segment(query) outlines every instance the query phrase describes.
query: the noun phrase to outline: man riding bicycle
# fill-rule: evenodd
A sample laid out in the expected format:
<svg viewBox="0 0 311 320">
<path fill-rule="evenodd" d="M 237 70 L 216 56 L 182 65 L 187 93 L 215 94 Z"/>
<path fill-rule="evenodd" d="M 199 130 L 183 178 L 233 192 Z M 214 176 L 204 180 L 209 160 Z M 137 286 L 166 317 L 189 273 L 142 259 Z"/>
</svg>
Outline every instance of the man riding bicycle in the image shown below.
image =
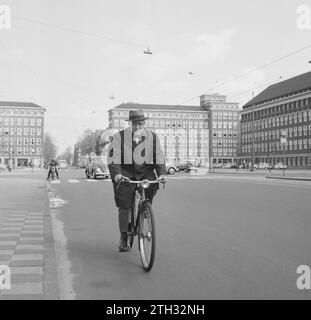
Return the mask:
<svg viewBox="0 0 311 320">
<path fill-rule="evenodd" d="M 55 172 L 58 180 L 59 178 L 58 172 L 57 168 L 59 165 L 57 161 L 53 158 L 52 158 L 49 163 L 49 170 L 47 180 L 48 180 L 52 172 L 52 167 L 56 168 L 55 169 Z"/>
<path fill-rule="evenodd" d="M 157 135 L 149 130 L 145 129 L 146 119 L 142 110 L 131 110 L 129 113 L 129 127 L 115 134 L 112 138 L 108 152 L 108 166 L 110 173 L 113 186 L 115 202 L 119 212 L 119 229 L 121 234 L 119 248 L 120 253 L 129 251 L 129 247 L 127 243 L 127 237 L 129 218 L 135 192 L 135 185 L 126 183 L 121 183 L 124 179 L 128 178 L 132 180 L 143 180 L 141 179 L 156 180 L 158 178 L 161 183 L 166 183 L 166 169 L 164 157 L 161 148 L 159 139 Z M 146 191 L 146 196 L 151 203 L 156 193 L 159 188 L 158 184 L 152 184 Z"/>
</svg>

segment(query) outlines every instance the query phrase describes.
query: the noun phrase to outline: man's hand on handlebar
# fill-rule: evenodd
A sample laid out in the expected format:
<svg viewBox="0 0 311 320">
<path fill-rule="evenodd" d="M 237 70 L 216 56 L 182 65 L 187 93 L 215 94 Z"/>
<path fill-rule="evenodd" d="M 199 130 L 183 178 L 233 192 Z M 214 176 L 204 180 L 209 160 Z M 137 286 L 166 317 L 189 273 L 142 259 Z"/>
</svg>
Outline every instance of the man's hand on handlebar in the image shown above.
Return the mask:
<svg viewBox="0 0 311 320">
<path fill-rule="evenodd" d="M 120 174 L 117 174 L 114 178 L 115 183 L 120 183 L 122 181 L 129 181 L 130 179 Z"/>
<path fill-rule="evenodd" d="M 164 175 L 160 175 L 158 179 L 158 181 L 161 183 L 165 183 L 163 184 L 167 183 L 167 177 Z"/>
</svg>

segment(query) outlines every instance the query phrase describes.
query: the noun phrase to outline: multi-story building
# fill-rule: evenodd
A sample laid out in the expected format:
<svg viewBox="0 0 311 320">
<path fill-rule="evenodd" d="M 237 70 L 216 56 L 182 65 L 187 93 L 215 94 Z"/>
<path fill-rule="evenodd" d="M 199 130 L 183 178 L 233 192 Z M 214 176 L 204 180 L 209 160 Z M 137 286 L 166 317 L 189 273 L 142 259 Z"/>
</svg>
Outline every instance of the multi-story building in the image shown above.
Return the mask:
<svg viewBox="0 0 311 320">
<path fill-rule="evenodd" d="M 13 167 L 27 165 L 31 162 L 37 167 L 43 159 L 44 123 L 44 112 L 47 110 L 42 107 L 33 103 L 0 101 L 0 163 L 8 164 L 10 161 Z"/>
<path fill-rule="evenodd" d="M 177 164 L 186 161 L 190 161 L 197 164 L 206 165 L 209 159 L 209 148 L 208 113 L 199 106 L 165 105 L 140 104 L 134 103 L 124 103 L 108 111 L 109 113 L 109 129 L 124 129 L 128 124 L 127 120 L 129 115 L 129 110 L 142 109 L 148 118 L 147 123 L 147 127 L 157 133 L 159 137 L 164 154 L 168 163 L 173 163 Z"/>
<path fill-rule="evenodd" d="M 238 139 L 239 115 L 239 110 L 238 103 L 232 103 L 226 102 L 226 96 L 215 94 L 211 95 L 202 95 L 200 98 L 200 106 L 164 105 L 139 104 L 133 103 L 125 103 L 109 110 L 109 128 L 119 130 L 127 126 L 127 121 L 129 110 L 142 109 L 148 118 L 147 127 L 158 134 L 167 162 L 172 162 L 176 164 L 186 161 L 190 161 L 197 164 L 206 165 L 209 163 L 224 163 L 228 162 L 232 163 L 236 161 L 236 154 Z"/>
<path fill-rule="evenodd" d="M 273 163 L 283 162 L 283 156 L 288 167 L 311 167 L 311 72 L 303 74 L 270 86 L 243 106 L 241 114 L 241 151 L 238 158 L 242 161 L 250 161 L 254 160 L 254 163 L 263 162 Z M 287 140 L 286 144 L 281 144 L 280 137 L 283 130 L 287 135 Z"/>
<path fill-rule="evenodd" d="M 240 112 L 238 103 L 228 102 L 226 100 L 226 96 L 223 95 L 213 94 L 211 95 L 204 95 L 200 96 L 200 105 L 208 112 L 209 118 L 209 133 L 210 139 L 209 144 L 211 163 L 236 163 L 239 131 L 239 112 Z"/>
</svg>

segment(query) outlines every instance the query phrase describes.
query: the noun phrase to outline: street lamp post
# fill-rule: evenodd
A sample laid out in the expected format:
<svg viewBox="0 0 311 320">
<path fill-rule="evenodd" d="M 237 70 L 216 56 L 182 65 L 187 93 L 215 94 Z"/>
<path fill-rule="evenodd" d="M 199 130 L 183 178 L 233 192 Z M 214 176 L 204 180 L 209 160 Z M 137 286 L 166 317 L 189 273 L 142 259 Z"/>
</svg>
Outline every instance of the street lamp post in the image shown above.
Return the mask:
<svg viewBox="0 0 311 320">
<path fill-rule="evenodd" d="M 252 149 L 251 162 L 251 166 L 250 171 L 254 172 L 254 100 L 252 103 L 252 120 L 251 124 L 252 132 Z M 254 91 L 252 91 L 252 101 L 254 98 Z"/>
</svg>

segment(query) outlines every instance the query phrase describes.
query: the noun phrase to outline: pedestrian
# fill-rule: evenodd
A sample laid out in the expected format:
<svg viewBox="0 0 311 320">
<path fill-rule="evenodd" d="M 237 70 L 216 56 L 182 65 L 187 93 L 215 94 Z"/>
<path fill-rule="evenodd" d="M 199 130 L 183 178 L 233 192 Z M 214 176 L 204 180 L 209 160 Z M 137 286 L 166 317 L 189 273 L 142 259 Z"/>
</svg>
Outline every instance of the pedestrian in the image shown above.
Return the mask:
<svg viewBox="0 0 311 320">
<path fill-rule="evenodd" d="M 115 203 L 118 209 L 118 216 L 120 236 L 119 252 L 126 252 L 130 250 L 127 241 L 127 237 L 129 218 L 134 197 L 136 185 L 125 183 L 121 183 L 124 179 L 128 178 L 132 180 L 143 180 L 141 179 L 156 180 L 156 173 L 163 184 L 166 182 L 166 168 L 163 154 L 161 149 L 159 137 L 155 133 L 150 131 L 145 128 L 146 122 L 146 118 L 142 110 L 131 110 L 129 113 L 129 127 L 115 134 L 111 140 L 107 155 L 107 161 L 113 187 Z M 158 184 L 152 184 L 146 191 L 146 196 L 151 203 L 156 193 L 159 188 Z"/>
</svg>

